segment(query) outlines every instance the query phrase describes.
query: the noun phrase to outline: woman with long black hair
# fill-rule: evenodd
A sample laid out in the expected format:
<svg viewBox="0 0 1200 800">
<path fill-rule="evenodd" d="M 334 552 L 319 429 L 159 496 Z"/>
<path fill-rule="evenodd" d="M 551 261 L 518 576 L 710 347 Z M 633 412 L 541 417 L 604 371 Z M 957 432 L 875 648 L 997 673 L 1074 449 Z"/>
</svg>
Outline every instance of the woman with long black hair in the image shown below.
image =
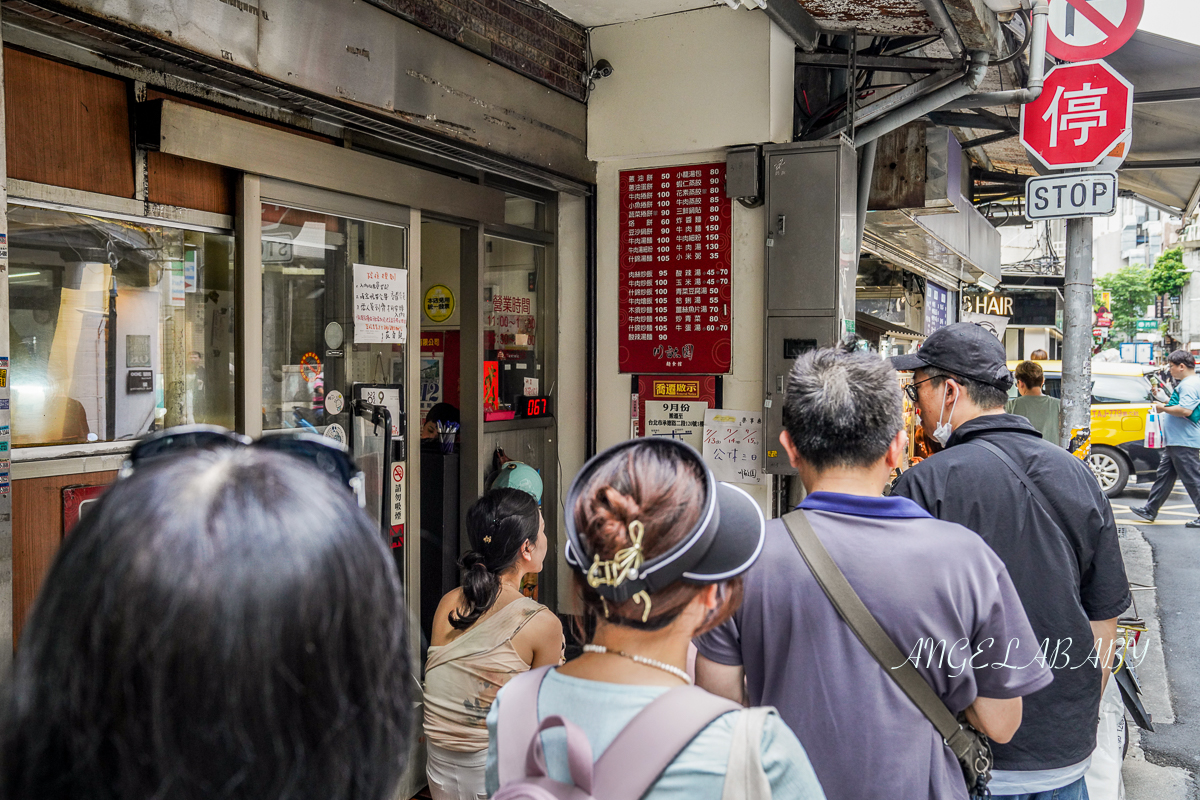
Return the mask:
<svg viewBox="0 0 1200 800">
<path fill-rule="evenodd" d="M 540 573 L 548 547 L 543 521 L 536 499 L 522 490 L 506 488 L 491 490 L 472 505 L 465 521 L 471 548 L 460 560 L 462 586 L 444 595 L 436 612 L 426 668 L 425 729 L 428 745 L 427 772 L 434 800 L 474 800 L 485 797 L 484 772 L 488 743 L 486 716 L 498 691 L 511 678 L 532 668 L 561 662 L 564 642 L 561 623 L 550 610 L 520 592 L 523 576 Z"/>
</svg>

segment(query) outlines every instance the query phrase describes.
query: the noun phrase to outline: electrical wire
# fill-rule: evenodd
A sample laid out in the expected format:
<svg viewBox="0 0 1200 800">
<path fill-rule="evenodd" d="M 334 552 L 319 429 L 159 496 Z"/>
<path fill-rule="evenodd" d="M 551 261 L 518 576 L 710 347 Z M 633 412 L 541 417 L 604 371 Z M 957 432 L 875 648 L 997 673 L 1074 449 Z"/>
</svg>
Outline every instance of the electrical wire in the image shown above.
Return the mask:
<svg viewBox="0 0 1200 800">
<path fill-rule="evenodd" d="M 1025 12 L 1025 35 L 1023 40 L 1019 47 L 1013 52 L 989 64 L 989 66 L 1000 66 L 1008 63 L 1014 60 L 1023 54 L 1028 47 L 1032 38 L 1032 16 L 1031 12 Z"/>
</svg>

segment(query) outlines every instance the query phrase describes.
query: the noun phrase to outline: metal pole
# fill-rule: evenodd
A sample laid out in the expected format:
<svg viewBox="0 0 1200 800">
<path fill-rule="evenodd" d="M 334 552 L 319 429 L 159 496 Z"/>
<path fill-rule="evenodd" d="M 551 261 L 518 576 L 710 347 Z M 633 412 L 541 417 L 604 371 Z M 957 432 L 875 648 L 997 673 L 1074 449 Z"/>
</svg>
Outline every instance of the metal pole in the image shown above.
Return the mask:
<svg viewBox="0 0 1200 800">
<path fill-rule="evenodd" d="M 1079 444 L 1070 448 L 1074 432 L 1086 432 L 1084 441 L 1090 444 L 1091 369 L 1093 308 L 1092 248 L 1092 218 L 1068 219 L 1066 224 L 1067 252 L 1064 287 L 1065 297 L 1065 313 L 1062 370 L 1062 415 L 1059 442 L 1073 451 L 1078 452 Z"/>
</svg>

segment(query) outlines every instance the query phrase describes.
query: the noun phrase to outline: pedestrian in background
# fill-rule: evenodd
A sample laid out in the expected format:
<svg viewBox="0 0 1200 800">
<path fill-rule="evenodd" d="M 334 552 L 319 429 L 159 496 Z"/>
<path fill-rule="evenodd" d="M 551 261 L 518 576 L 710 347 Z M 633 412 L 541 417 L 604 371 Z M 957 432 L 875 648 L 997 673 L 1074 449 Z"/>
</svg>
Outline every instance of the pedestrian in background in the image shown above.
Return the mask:
<svg viewBox="0 0 1200 800">
<path fill-rule="evenodd" d="M 1005 413 L 1018 415 L 1026 418 L 1040 433 L 1043 439 L 1049 442 L 1058 444 L 1060 440 L 1061 404 L 1059 399 L 1044 394 L 1044 373 L 1042 367 L 1032 360 L 1021 362 L 1017 367 L 1014 374 L 1019 396 L 1008 400 L 1005 406 Z"/>
<path fill-rule="evenodd" d="M 549 778 L 570 784 L 582 767 L 580 755 L 589 745 L 591 754 L 623 753 L 615 767 L 630 784 L 608 794 L 596 783 L 594 796 L 651 800 L 750 800 L 823 798 L 803 747 L 775 713 L 752 712 L 693 688 L 685 668 L 690 639 L 727 619 L 741 601 L 741 574 L 755 562 L 762 548 L 763 516 L 757 504 L 742 489 L 716 481 L 695 449 L 669 439 L 648 438 L 621 443 L 590 460 L 575 479 L 566 498 L 567 555 L 592 636 L 582 655 L 564 666 L 519 677 L 500 692 L 489 716 L 488 792 L 522 783 L 532 736 L 540 736 Z M 556 725 L 537 734 L 538 725 Z"/>
<path fill-rule="evenodd" d="M 1015 641 L 1023 654 L 1038 646 L 1005 567 L 979 537 L 958 525 L 936 520 L 908 498 L 881 496 L 892 470 L 901 463 L 906 447 L 900 387 L 893 370 L 876 356 L 847 346 L 810 352 L 798 358 L 788 378 L 780 441 L 809 493 L 795 514 L 802 514 L 864 604 L 900 651 L 914 655 L 916 668 L 953 715 L 964 711 L 969 722 L 997 742 L 1009 741 L 1021 721 L 1022 697 L 1050 683 L 1050 670 L 1040 666 L 995 668 Z M 827 797 L 844 800 L 878 797 L 967 798 L 967 789 L 959 762 L 940 734 L 843 621 L 800 554 L 782 519 L 768 522 L 763 555 L 746 575 L 744 603 L 729 622 L 698 638 L 697 682 L 711 691 L 739 700 L 746 687 L 751 705 L 774 704 L 806 747 Z"/>
<path fill-rule="evenodd" d="M 524 575 L 541 573 L 548 546 L 544 522 L 536 499 L 524 490 L 501 488 L 487 492 L 470 507 L 465 518 L 471 549 L 461 557 L 461 586 L 444 595 L 435 614 L 425 676 L 425 732 L 428 743 L 427 775 L 434 800 L 475 800 L 484 794 L 484 772 L 488 743 L 486 717 L 499 689 L 511 678 L 530 669 L 562 661 L 564 640 L 561 622 L 548 608 L 523 595 L 520 589 Z"/>
<path fill-rule="evenodd" d="M 1160 420 L 1166 446 L 1162 449 L 1159 466 L 1146 505 L 1129 509 L 1133 514 L 1150 522 L 1154 521 L 1160 508 L 1173 491 L 1177 477 L 1181 479 L 1196 509 L 1200 513 L 1200 377 L 1196 376 L 1195 361 L 1191 354 L 1183 350 L 1175 350 L 1168 357 L 1168 369 L 1176 387 L 1167 403 L 1154 402 L 1153 409 L 1161 414 Z M 1184 523 L 1187 528 L 1200 528 L 1200 517 Z"/>
<path fill-rule="evenodd" d="M 11 676 L 3 691 L 0 730 L 0 795 L 8 800 L 62 800 L 131 798 L 270 800 L 394 800 L 408 755 L 412 711 L 403 594 L 391 555 L 351 492 L 295 457 L 248 446 L 165 457 L 117 480 L 63 541 L 22 633 Z"/>
<path fill-rule="evenodd" d="M 1042 360 L 1049 360 L 1049 355 L 1047 351 L 1043 349 L 1035 349 L 1030 355 L 1029 360 L 1033 361 Z"/>
<path fill-rule="evenodd" d="M 1131 601 L 1111 507 L 1086 463 L 1041 438 L 1025 418 L 1003 413 L 1012 379 L 1003 345 L 985 329 L 971 323 L 957 323 L 934 332 L 916 353 L 890 359 L 896 370 L 915 370 L 911 388 L 924 426 L 947 448 L 907 470 L 893 487 L 893 495 L 908 497 L 939 519 L 954 521 L 978 533 L 1005 563 L 1043 652 L 1016 649 L 1011 658 L 1024 664 L 1040 657 L 1050 664 L 1055 678 L 1049 686 L 1025 698 L 1023 722 L 1011 742 L 995 745 L 992 796 L 1066 800 L 1087 797 L 1084 779 L 1095 745 L 1101 693 L 1111 667 L 1117 617 Z"/>
</svg>

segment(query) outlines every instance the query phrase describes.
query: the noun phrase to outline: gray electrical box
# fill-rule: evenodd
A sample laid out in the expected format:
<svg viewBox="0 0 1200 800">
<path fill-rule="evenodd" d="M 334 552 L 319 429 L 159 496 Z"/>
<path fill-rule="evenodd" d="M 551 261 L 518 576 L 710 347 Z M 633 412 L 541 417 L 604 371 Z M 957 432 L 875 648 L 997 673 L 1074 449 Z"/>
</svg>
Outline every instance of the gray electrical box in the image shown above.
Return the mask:
<svg viewBox="0 0 1200 800">
<path fill-rule="evenodd" d="M 764 147 L 767 224 L 765 362 L 765 471 L 769 474 L 796 474 L 779 444 L 786 379 L 795 358 L 806 350 L 832 345 L 854 331 L 857 230 L 856 206 L 857 156 L 849 140 L 843 138 L 772 145 Z"/>
</svg>

